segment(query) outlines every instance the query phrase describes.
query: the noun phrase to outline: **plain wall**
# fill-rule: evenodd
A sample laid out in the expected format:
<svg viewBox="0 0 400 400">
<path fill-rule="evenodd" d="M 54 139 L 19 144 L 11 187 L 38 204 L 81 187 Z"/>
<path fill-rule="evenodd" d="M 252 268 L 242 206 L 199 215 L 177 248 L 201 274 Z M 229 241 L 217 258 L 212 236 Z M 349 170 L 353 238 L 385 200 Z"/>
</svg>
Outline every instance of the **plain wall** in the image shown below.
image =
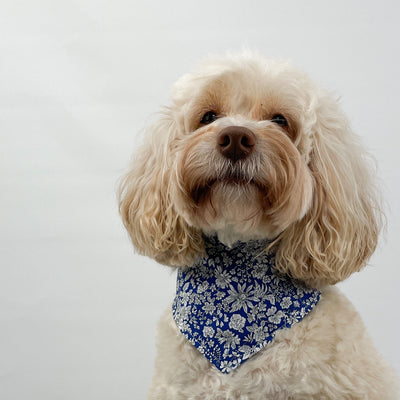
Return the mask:
<svg viewBox="0 0 400 400">
<path fill-rule="evenodd" d="M 240 50 L 244 46 L 259 50 L 266 57 L 288 58 L 308 72 L 315 80 L 338 96 L 356 131 L 376 158 L 388 211 L 388 233 L 365 271 L 354 275 L 340 286 L 360 312 L 380 352 L 400 371 L 398 292 L 400 274 L 398 266 L 400 237 L 399 98 L 399 3 L 394 1 L 234 1 L 172 1 L 156 2 L 86 0 L 2 0 L 0 6 L 0 396 L 3 400 L 126 399 L 143 399 L 152 374 L 157 320 L 172 298 L 175 287 L 175 274 L 151 260 L 135 255 L 118 216 L 115 192 L 116 182 L 126 167 L 138 142 L 138 134 L 162 105 L 167 104 L 172 83 L 208 55 Z"/>
</svg>

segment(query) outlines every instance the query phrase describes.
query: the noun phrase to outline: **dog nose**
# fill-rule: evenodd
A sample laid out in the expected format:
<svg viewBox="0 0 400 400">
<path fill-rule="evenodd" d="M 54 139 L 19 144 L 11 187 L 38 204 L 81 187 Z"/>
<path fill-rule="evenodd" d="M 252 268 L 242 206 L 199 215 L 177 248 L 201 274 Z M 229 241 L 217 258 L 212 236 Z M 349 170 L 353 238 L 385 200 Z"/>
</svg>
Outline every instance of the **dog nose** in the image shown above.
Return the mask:
<svg viewBox="0 0 400 400">
<path fill-rule="evenodd" d="M 217 138 L 218 149 L 222 155 L 231 160 L 235 162 L 240 159 L 243 159 L 250 155 L 254 148 L 256 140 L 254 133 L 250 129 L 240 126 L 231 126 L 227 127 L 220 131 Z"/>
</svg>

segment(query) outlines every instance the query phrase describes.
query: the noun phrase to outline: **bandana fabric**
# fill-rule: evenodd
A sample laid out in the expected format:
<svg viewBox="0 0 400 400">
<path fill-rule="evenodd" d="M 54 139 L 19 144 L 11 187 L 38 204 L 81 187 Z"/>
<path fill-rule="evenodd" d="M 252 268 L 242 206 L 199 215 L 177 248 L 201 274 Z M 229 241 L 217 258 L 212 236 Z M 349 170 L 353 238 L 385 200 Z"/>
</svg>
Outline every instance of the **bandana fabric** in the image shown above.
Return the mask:
<svg viewBox="0 0 400 400">
<path fill-rule="evenodd" d="M 288 328 L 300 321 L 310 312 L 320 299 L 320 291 L 306 287 L 301 283 L 279 273 L 275 268 L 275 255 L 265 251 L 268 241 L 264 240 L 235 243 L 232 247 L 228 247 L 218 241 L 216 237 L 205 237 L 206 257 L 201 259 L 190 268 L 178 270 L 176 295 L 172 307 L 174 320 L 182 334 L 210 361 L 222 372 L 229 373 L 272 341 L 277 331 L 284 328 Z"/>
</svg>

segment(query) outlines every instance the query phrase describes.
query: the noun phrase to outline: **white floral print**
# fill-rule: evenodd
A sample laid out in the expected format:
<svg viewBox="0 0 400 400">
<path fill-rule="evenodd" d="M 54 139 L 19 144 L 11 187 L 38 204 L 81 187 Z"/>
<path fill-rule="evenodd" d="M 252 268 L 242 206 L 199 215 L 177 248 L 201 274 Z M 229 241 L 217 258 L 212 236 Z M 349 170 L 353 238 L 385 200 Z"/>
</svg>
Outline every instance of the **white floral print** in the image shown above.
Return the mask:
<svg viewBox="0 0 400 400">
<path fill-rule="evenodd" d="M 232 284 L 228 291 L 228 296 L 225 300 L 226 303 L 232 303 L 231 306 L 232 311 L 237 311 L 243 309 L 247 313 L 249 307 L 251 307 L 253 301 L 257 301 L 257 297 L 253 296 L 254 291 L 252 291 L 252 287 L 251 285 L 246 288 L 245 284 L 242 285 L 239 283 L 236 290 Z"/>
<path fill-rule="evenodd" d="M 233 314 L 230 319 L 229 326 L 230 328 L 240 332 L 243 332 L 243 329 L 241 329 L 245 326 L 246 320 L 245 318 L 238 314 Z"/>
<path fill-rule="evenodd" d="M 274 254 L 264 252 L 268 243 L 266 240 L 235 243 L 231 248 L 220 243 L 216 237 L 204 237 L 207 256 L 199 260 L 192 267 L 178 270 L 177 283 L 177 290 L 172 309 L 175 322 L 182 333 L 197 349 L 223 373 L 229 373 L 273 340 L 277 330 L 287 328 L 298 322 L 308 314 L 319 300 L 321 294 L 318 290 L 307 288 L 300 283 L 292 280 L 276 271 Z"/>
<path fill-rule="evenodd" d="M 218 339 L 219 343 L 224 344 L 224 348 L 228 348 L 228 350 L 231 346 L 234 350 L 236 347 L 240 342 L 240 341 L 239 337 L 229 330 L 224 330 L 218 329 L 218 331 L 215 337 Z"/>
<path fill-rule="evenodd" d="M 280 304 L 283 309 L 285 309 L 289 308 L 292 303 L 291 299 L 289 298 L 291 297 L 284 297 L 281 302 Z"/>
<path fill-rule="evenodd" d="M 203 335 L 205 338 L 209 337 L 209 338 L 213 337 L 215 332 L 213 328 L 209 326 L 205 326 L 203 329 Z"/>
</svg>

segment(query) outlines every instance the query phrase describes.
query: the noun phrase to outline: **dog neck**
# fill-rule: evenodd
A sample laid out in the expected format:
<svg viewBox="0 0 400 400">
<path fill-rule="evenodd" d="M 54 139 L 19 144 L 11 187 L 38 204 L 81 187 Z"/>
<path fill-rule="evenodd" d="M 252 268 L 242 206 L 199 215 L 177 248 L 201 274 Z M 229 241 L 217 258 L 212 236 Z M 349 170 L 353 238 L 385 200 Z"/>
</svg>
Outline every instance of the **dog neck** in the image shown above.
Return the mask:
<svg viewBox="0 0 400 400">
<path fill-rule="evenodd" d="M 243 245 L 248 242 L 260 241 L 268 243 L 269 242 L 265 237 L 265 232 L 258 232 L 256 229 L 252 228 L 251 231 L 246 233 L 242 231 L 238 232 L 236 224 L 229 224 L 225 223 L 221 229 L 212 230 L 208 232 L 205 236 L 205 240 L 206 242 L 214 239 L 218 239 L 218 241 L 230 248 L 239 245 Z"/>
<path fill-rule="evenodd" d="M 320 294 L 318 290 L 305 287 L 304 285 L 281 274 L 275 268 L 275 253 L 266 251 L 268 240 L 253 240 L 246 242 L 237 242 L 229 247 L 219 241 L 216 236 L 204 237 L 206 256 L 200 259 L 190 268 L 182 268 L 178 270 L 176 295 L 172 307 L 174 319 L 180 331 L 198 350 L 222 372 L 229 373 L 272 341 L 278 330 L 289 328 L 307 315 L 319 301 Z"/>
</svg>

